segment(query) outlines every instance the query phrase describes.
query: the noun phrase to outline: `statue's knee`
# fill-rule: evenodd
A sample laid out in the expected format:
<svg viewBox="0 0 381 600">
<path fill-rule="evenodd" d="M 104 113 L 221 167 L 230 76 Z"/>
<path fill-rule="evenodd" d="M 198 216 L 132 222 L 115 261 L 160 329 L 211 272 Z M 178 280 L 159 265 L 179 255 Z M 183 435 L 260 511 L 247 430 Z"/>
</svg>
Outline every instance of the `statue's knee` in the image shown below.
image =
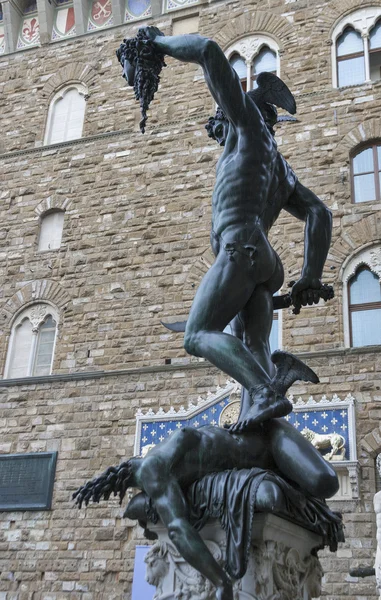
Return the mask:
<svg viewBox="0 0 381 600">
<path fill-rule="evenodd" d="M 187 332 L 185 333 L 184 342 L 184 348 L 188 354 L 195 356 L 200 356 L 199 351 L 199 334 L 192 332 Z"/>
<path fill-rule="evenodd" d="M 323 473 L 316 478 L 315 483 L 313 494 L 314 495 L 320 498 L 330 498 L 338 492 L 339 488 L 339 482 L 338 477 L 335 471 L 331 468 L 329 472 Z"/>
<path fill-rule="evenodd" d="M 171 541 L 175 544 L 177 543 L 182 534 L 183 527 L 183 523 L 181 519 L 174 519 L 168 526 L 168 536 Z"/>
</svg>

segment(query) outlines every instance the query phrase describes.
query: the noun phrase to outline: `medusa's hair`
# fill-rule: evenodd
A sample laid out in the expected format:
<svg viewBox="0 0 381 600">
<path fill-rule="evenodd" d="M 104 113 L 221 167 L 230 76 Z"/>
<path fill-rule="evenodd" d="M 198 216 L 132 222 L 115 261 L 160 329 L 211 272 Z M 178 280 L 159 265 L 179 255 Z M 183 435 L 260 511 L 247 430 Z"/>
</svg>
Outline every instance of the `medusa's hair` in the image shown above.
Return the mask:
<svg viewBox="0 0 381 600">
<path fill-rule="evenodd" d="M 133 459 L 130 459 L 120 464 L 118 467 L 110 467 L 103 473 L 79 488 L 72 496 L 76 503 L 80 509 L 83 503 L 87 506 L 91 499 L 96 504 L 103 498 L 107 501 L 112 494 L 115 496 L 119 495 L 121 504 L 128 488 L 134 485 Z"/>
<path fill-rule="evenodd" d="M 135 38 L 125 39 L 116 52 L 117 57 L 123 68 L 126 59 L 135 69 L 134 84 L 135 99 L 139 100 L 142 118 L 139 125 L 142 133 L 144 133 L 147 119 L 147 113 L 150 103 L 153 99 L 158 87 L 160 79 L 160 72 L 165 65 L 164 54 L 157 49 L 152 41 L 148 38 L 143 30 L 139 30 Z"/>
</svg>

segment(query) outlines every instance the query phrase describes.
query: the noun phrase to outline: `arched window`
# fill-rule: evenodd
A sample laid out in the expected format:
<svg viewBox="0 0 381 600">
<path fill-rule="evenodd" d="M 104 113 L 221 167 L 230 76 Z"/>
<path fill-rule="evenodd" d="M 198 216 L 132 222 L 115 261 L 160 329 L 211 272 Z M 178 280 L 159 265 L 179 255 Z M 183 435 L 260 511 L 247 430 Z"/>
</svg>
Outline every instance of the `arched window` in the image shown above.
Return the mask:
<svg viewBox="0 0 381 600">
<path fill-rule="evenodd" d="M 235 70 L 239 77 L 244 90 L 248 91 L 256 86 L 255 80 L 261 72 L 266 71 L 274 73 L 280 76 L 279 49 L 275 41 L 268 37 L 261 35 L 245 38 L 237 42 L 225 51 L 231 65 Z"/>
<path fill-rule="evenodd" d="M 378 20 L 374 27 L 370 32 L 369 41 L 369 50 L 370 72 L 370 77 L 372 81 L 375 81 L 381 79 L 381 20 Z"/>
<path fill-rule="evenodd" d="M 72 84 L 58 92 L 53 98 L 50 105 L 45 135 L 44 144 L 53 144 L 80 138 L 82 134 L 84 120 L 87 89 L 81 84 Z"/>
<path fill-rule="evenodd" d="M 375 81 L 381 79 L 381 26 L 380 22 L 381 6 L 373 6 L 359 9 L 343 17 L 335 26 L 332 33 L 332 61 L 333 87 L 340 87 L 360 84 L 365 82 Z"/>
<path fill-rule="evenodd" d="M 263 46 L 260 51 L 255 57 L 253 61 L 253 72 L 254 88 L 256 79 L 260 73 L 265 71 L 277 74 L 277 57 L 276 52 L 272 50 L 267 46 Z"/>
<path fill-rule="evenodd" d="M 58 318 L 57 311 L 51 306 L 47 304 L 41 303 L 33 305 L 22 311 L 14 321 L 9 344 L 5 373 L 5 378 L 15 378 L 31 376 L 37 376 L 50 375 L 52 368 Z"/>
<path fill-rule="evenodd" d="M 247 92 L 247 68 L 245 60 L 238 54 L 234 54 L 229 61 L 231 65 L 237 73 L 240 79 L 243 90 Z"/>
<path fill-rule="evenodd" d="M 351 162 L 352 178 L 352 199 L 354 203 L 370 201 L 381 201 L 380 189 L 381 167 L 381 143 L 375 143 L 368 147 L 362 149 L 353 155 Z"/>
<path fill-rule="evenodd" d="M 38 245 L 38 251 L 44 251 L 59 249 L 61 245 L 64 221 L 64 211 L 60 210 L 56 210 L 49 212 L 42 215 L 40 225 L 40 231 Z"/>
<path fill-rule="evenodd" d="M 363 41 L 361 35 L 352 28 L 348 27 L 337 40 L 337 60 L 338 82 L 339 87 L 358 84 L 365 81 L 365 71 L 364 50 Z"/>
<path fill-rule="evenodd" d="M 355 274 L 349 281 L 348 288 L 349 300 L 350 332 L 351 346 L 357 347 L 377 344 L 381 344 L 381 289 L 379 277 L 367 267 L 363 266 L 358 269 Z"/>
</svg>

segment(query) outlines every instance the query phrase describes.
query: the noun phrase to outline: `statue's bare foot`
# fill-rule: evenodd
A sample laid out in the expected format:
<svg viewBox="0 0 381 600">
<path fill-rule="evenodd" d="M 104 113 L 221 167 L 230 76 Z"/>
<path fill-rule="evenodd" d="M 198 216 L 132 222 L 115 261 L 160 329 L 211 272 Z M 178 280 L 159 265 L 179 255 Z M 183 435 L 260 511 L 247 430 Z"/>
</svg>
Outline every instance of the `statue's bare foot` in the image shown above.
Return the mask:
<svg viewBox="0 0 381 600">
<path fill-rule="evenodd" d="M 242 419 L 229 428 L 229 432 L 237 434 L 254 429 L 258 424 L 273 418 L 277 418 L 284 417 L 292 411 L 292 405 L 285 396 L 278 394 L 270 387 L 265 385 L 254 389 L 251 394 L 253 403 Z"/>
<path fill-rule="evenodd" d="M 232 583 L 228 582 L 227 582 L 222 586 L 217 588 L 216 591 L 216 599 L 219 600 L 233 600 L 234 596 L 233 595 L 233 588 Z"/>
</svg>

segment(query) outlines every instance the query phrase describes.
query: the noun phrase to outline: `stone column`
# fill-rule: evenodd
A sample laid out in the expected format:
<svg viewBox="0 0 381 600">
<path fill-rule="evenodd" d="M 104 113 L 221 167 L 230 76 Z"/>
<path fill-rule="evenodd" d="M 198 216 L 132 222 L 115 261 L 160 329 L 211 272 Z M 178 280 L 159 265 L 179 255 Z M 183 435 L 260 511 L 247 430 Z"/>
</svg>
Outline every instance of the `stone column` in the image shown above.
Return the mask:
<svg viewBox="0 0 381 600">
<path fill-rule="evenodd" d="M 47 0 L 37 0 L 37 6 L 39 23 L 40 37 L 40 44 L 46 44 L 50 42 L 52 34 L 53 24 L 55 5 Z"/>
<path fill-rule="evenodd" d="M 152 17 L 155 18 L 159 16 L 163 13 L 163 1 L 161 0 L 151 0 L 151 3 Z"/>
<path fill-rule="evenodd" d="M 124 22 L 125 6 L 125 0 L 112 0 L 112 4 L 113 24 L 115 25 L 119 25 L 123 23 Z"/>
<path fill-rule="evenodd" d="M 18 35 L 21 24 L 22 15 L 17 5 L 14 1 L 10 0 L 1 0 L 2 7 L 3 11 L 3 15 L 5 32 L 5 36 L 6 52 L 12 52 L 16 50 Z"/>
<path fill-rule="evenodd" d="M 271 514 L 256 514 L 253 520 L 253 528 L 252 543 L 247 571 L 244 577 L 235 583 L 234 589 L 238 600 L 272 600 L 279 597 L 295 600 L 308 600 L 320 597 L 321 587 L 322 569 L 318 558 L 310 553 L 315 548 L 321 546 L 322 538 L 306 529 Z M 145 560 L 147 565 L 146 578 L 149 584 L 156 586 L 155 600 L 174 600 L 180 596 L 194 600 L 215 600 L 215 591 L 212 584 L 186 563 L 170 541 L 165 528 L 159 524 L 149 528 L 158 534 L 158 540 L 147 553 Z M 218 522 L 212 521 L 201 530 L 201 535 L 216 560 L 223 565 L 225 561 L 226 551 L 225 535 Z"/>
<path fill-rule="evenodd" d="M 73 4 L 74 8 L 75 20 L 76 34 L 79 35 L 87 32 L 88 21 L 90 10 L 92 5 L 91 0 L 74 0 Z"/>
</svg>

